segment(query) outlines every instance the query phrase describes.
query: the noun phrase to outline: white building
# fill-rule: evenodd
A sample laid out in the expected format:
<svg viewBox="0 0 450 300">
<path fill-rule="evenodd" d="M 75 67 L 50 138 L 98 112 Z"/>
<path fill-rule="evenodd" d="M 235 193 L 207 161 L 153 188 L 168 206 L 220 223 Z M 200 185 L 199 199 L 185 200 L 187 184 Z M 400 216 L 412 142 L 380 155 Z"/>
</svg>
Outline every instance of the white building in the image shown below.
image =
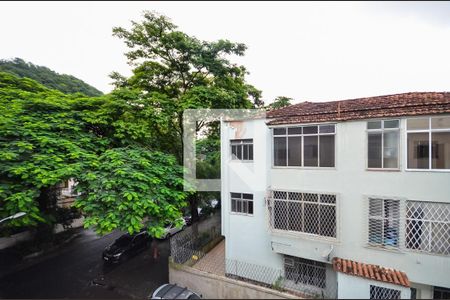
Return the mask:
<svg viewBox="0 0 450 300">
<path fill-rule="evenodd" d="M 450 298 L 450 93 L 408 93 L 395 95 L 340 101 L 315 103 L 305 102 L 269 112 L 266 118 L 223 122 L 221 135 L 222 155 L 222 230 L 226 243 L 226 273 L 274 285 L 282 283 L 284 287 L 320 297 L 361 298 Z"/>
</svg>

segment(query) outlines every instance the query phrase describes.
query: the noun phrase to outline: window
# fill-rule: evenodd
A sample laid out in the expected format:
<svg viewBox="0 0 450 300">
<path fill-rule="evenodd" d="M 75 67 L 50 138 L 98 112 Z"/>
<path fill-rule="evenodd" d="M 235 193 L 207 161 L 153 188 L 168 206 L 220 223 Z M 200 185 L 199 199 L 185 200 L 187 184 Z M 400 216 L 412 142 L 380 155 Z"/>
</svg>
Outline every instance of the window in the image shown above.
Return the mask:
<svg viewBox="0 0 450 300">
<path fill-rule="evenodd" d="M 399 130 L 399 120 L 385 120 L 381 121 L 371 121 L 367 123 L 368 145 L 368 168 L 398 168 Z"/>
<path fill-rule="evenodd" d="M 406 206 L 406 248 L 429 253 L 449 255 L 450 253 L 450 203 L 442 203 L 419 201 L 407 201 Z"/>
<path fill-rule="evenodd" d="M 401 299 L 401 294 L 400 290 L 393 289 L 381 287 L 380 286 L 370 285 L 370 299 Z"/>
<path fill-rule="evenodd" d="M 315 261 L 286 255 L 285 254 L 284 259 L 285 276 L 287 280 L 291 280 L 295 282 L 295 285 L 299 283 L 313 286 L 321 288 L 326 288 L 326 268 L 325 263 Z"/>
<path fill-rule="evenodd" d="M 407 122 L 407 167 L 410 169 L 441 169 L 450 170 L 450 116 L 445 116 L 443 117 L 420 118 L 408 119 Z"/>
<path fill-rule="evenodd" d="M 433 299 L 450 299 L 450 289 L 441 287 L 434 287 L 433 290 Z"/>
<path fill-rule="evenodd" d="M 269 209 L 271 220 L 271 225 L 272 229 L 282 230 L 306 233 L 328 237 L 336 238 L 336 195 L 307 193 L 279 191 L 272 191 L 271 203 L 269 203 Z"/>
<path fill-rule="evenodd" d="M 274 166 L 314 167 L 335 167 L 335 124 L 327 124 L 325 125 L 315 125 L 280 128 L 273 128 L 273 144 Z"/>
<path fill-rule="evenodd" d="M 231 193 L 231 211 L 234 212 L 249 215 L 253 215 L 253 196 L 252 194 L 240 193 Z"/>
<path fill-rule="evenodd" d="M 230 141 L 231 147 L 232 159 L 235 160 L 252 161 L 253 159 L 253 139 L 241 139 L 239 140 L 232 140 Z"/>
<path fill-rule="evenodd" d="M 370 245 L 399 247 L 399 238 L 400 200 L 369 198 L 368 236 L 368 241 Z"/>
</svg>

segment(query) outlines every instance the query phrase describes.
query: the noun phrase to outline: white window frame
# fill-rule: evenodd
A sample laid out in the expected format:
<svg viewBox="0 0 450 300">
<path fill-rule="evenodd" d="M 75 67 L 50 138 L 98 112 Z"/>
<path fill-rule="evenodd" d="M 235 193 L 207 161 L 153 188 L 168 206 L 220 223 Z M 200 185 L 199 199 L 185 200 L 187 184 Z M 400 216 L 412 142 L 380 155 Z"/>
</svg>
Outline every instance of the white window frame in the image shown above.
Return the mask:
<svg viewBox="0 0 450 300">
<path fill-rule="evenodd" d="M 277 234 L 304 238 L 317 241 L 322 241 L 329 242 L 335 244 L 339 243 L 340 233 L 340 199 L 339 194 L 331 192 L 323 192 L 299 190 L 272 189 L 270 192 L 269 201 L 266 205 L 271 207 L 271 212 L 267 206 L 269 228 L 272 232 Z M 302 231 L 297 231 L 280 229 L 276 229 L 274 223 L 274 216 L 269 214 L 274 213 L 274 202 L 275 198 L 272 197 L 274 191 L 283 192 L 290 193 L 288 192 L 310 194 L 327 195 L 331 195 L 335 196 L 335 201 L 334 205 L 335 209 L 335 216 L 336 220 L 335 225 L 335 237 L 326 236 Z M 291 201 L 297 202 L 299 201 L 289 200 L 286 199 L 285 201 Z M 276 200 L 284 201 L 279 199 Z"/>
<path fill-rule="evenodd" d="M 253 139 L 231 139 L 230 142 L 230 149 L 231 161 L 251 162 L 253 162 L 254 158 L 254 146 Z M 252 150 L 252 159 L 244 159 L 243 157 L 244 149 L 243 145 L 247 145 L 251 146 Z M 233 156 L 232 146 L 239 146 L 241 149 L 242 158 L 240 159 L 236 157 Z"/>
<path fill-rule="evenodd" d="M 365 238 L 367 246 L 373 248 L 391 250 L 399 251 L 402 247 L 403 239 L 403 234 L 404 219 L 402 215 L 404 213 L 402 205 L 403 199 L 399 199 L 395 197 L 388 197 L 370 196 L 366 198 L 367 200 L 367 215 L 366 224 L 367 232 Z M 397 221 L 398 225 L 397 232 L 397 246 L 389 245 L 385 245 L 384 242 L 380 243 L 370 243 L 370 219 L 378 220 L 382 221 L 382 238 L 384 238 L 385 225 L 385 221 L 389 219 L 384 216 L 384 209 L 386 200 L 395 201 L 398 205 L 397 209 L 398 211 L 398 219 L 392 219 Z M 371 200 L 382 200 L 382 216 L 370 216 L 370 204 Z"/>
<path fill-rule="evenodd" d="M 401 145 L 400 146 L 401 134 L 401 119 L 374 119 L 366 121 L 366 169 L 369 171 L 399 171 L 400 169 Z M 384 168 L 384 132 L 393 132 L 398 131 L 397 149 L 398 153 L 397 154 L 397 168 Z M 369 158 L 368 154 L 369 150 L 369 133 L 381 133 L 382 137 L 381 142 L 382 142 L 381 147 L 381 160 L 382 168 L 377 168 L 369 167 Z M 384 128 L 384 121 L 398 121 L 398 128 Z M 381 128 L 377 129 L 368 129 L 367 123 L 381 121 Z"/>
<path fill-rule="evenodd" d="M 337 132 L 337 123 L 331 122 L 333 123 L 317 123 L 295 124 L 272 126 L 270 127 L 271 131 L 271 167 L 274 168 L 287 169 L 291 168 L 300 169 L 310 169 L 331 170 L 335 170 L 337 163 L 337 138 L 336 140 Z M 275 137 L 286 137 L 286 160 L 288 160 L 288 149 L 289 141 L 288 137 L 299 137 L 300 135 L 302 144 L 301 151 L 301 166 L 277 166 L 273 163 L 275 163 L 274 153 Z M 320 167 L 320 145 L 319 136 L 323 136 L 326 135 L 334 135 L 334 167 Z M 304 136 L 318 136 L 318 151 L 317 166 L 304 166 Z M 308 127 L 311 126 L 318 126 L 318 132 L 311 134 L 304 134 L 302 128 L 302 134 L 288 134 L 288 129 L 298 127 Z M 320 125 L 334 125 L 334 133 L 320 133 Z M 283 135 L 274 135 L 274 129 L 278 129 L 283 127 L 287 132 Z"/>
<path fill-rule="evenodd" d="M 230 203 L 229 201 L 230 207 L 230 214 L 233 214 L 247 216 L 254 216 L 255 210 L 254 194 L 250 193 L 232 192 L 230 192 Z M 232 202 L 233 200 L 240 201 L 243 203 L 246 202 L 247 204 L 247 213 L 235 211 L 232 210 Z M 251 213 L 252 214 L 248 213 L 248 202 L 252 202 L 252 208 L 253 212 Z M 252 195 L 252 199 L 249 199 L 243 198 L 243 194 L 247 194 Z M 236 198 L 232 196 L 233 193 L 240 194 L 240 198 Z M 237 207 L 237 202 L 236 204 L 236 209 Z"/>
<path fill-rule="evenodd" d="M 432 129 L 432 119 L 443 117 L 450 117 L 449 115 L 441 115 L 439 116 L 421 116 L 409 118 L 406 118 L 405 129 L 405 135 L 404 139 L 405 143 L 404 150 L 405 156 L 404 154 L 405 159 L 404 164 L 405 162 L 405 171 L 431 172 L 450 172 L 450 169 L 432 169 L 432 133 L 439 132 L 450 132 L 450 128 L 442 129 Z M 429 164 L 427 169 L 422 169 L 408 168 L 408 133 L 428 133 L 429 150 Z M 408 120 L 412 119 L 428 119 L 428 123 L 429 129 L 416 129 L 408 130 Z"/>
</svg>

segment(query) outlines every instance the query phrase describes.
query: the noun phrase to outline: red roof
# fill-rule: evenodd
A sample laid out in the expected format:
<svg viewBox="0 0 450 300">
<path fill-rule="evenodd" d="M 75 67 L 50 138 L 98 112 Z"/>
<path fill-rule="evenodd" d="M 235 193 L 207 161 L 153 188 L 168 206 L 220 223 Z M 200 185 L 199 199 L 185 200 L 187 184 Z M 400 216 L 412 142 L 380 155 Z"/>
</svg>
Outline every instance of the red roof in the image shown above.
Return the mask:
<svg viewBox="0 0 450 300">
<path fill-rule="evenodd" d="M 407 276 L 404 272 L 388 268 L 386 268 L 376 265 L 362 263 L 356 262 L 351 260 L 334 257 L 332 262 L 333 264 L 333 268 L 335 271 L 345 273 L 345 274 L 357 276 L 369 279 L 383 282 L 388 283 L 410 287 L 410 283 Z"/>
<path fill-rule="evenodd" d="M 450 113 L 450 92 L 414 92 L 400 94 L 344 100 L 325 102 L 304 102 L 268 112 L 266 117 L 270 119 L 268 125 L 291 124 L 351 120 L 362 119 L 392 117 L 424 115 Z"/>
</svg>

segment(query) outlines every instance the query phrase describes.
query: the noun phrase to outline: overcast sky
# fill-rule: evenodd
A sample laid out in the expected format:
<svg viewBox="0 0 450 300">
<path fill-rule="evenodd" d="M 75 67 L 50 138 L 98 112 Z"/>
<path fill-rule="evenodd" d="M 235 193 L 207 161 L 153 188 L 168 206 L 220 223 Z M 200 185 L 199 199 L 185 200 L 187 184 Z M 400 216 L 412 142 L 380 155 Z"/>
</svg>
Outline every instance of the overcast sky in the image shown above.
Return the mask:
<svg viewBox="0 0 450 300">
<path fill-rule="evenodd" d="M 277 96 L 288 96 L 300 101 L 325 101 L 417 91 L 450 91 L 450 2 L 357 3 L 253 2 L 147 2 L 0 2 L 0 58 L 19 57 L 36 64 L 46 66 L 60 73 L 72 74 L 106 93 L 112 89 L 108 75 L 115 70 L 125 75 L 132 74 L 123 54 L 127 49 L 122 41 L 112 36 L 112 27 L 119 26 L 130 28 L 130 20 L 141 21 L 141 11 L 154 10 L 170 17 L 180 30 L 204 40 L 228 39 L 232 41 L 245 43 L 248 47 L 245 57 L 233 60 L 244 65 L 249 71 L 248 82 L 262 90 L 264 100 L 269 103 Z"/>
</svg>

